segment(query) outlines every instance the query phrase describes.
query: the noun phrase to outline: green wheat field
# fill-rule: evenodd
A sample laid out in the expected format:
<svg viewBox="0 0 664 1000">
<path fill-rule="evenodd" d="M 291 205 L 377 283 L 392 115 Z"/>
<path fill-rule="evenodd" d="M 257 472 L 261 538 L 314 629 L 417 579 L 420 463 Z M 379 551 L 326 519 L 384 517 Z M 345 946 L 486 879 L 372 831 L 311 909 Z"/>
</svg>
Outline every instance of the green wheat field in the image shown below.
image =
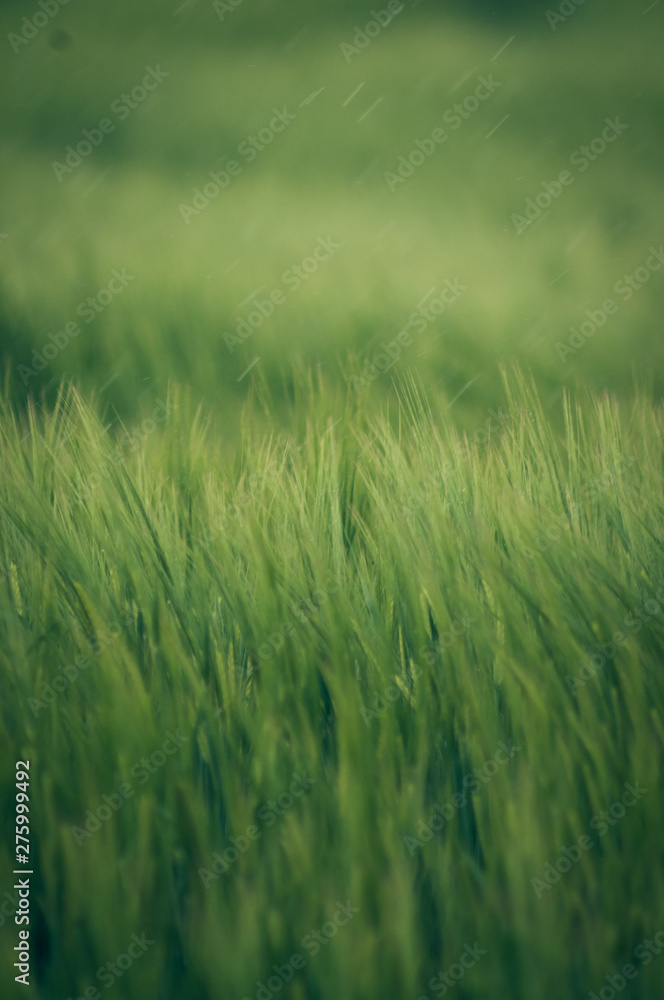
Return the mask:
<svg viewBox="0 0 664 1000">
<path fill-rule="evenodd" d="M 0 991 L 11 1000 L 337 1000 L 660 1000 L 664 992 L 664 805 L 664 453 L 664 228 L 661 43 L 664 5 L 570 0 L 555 6 L 392 0 L 368 8 L 339 0 L 152 0 L 145 4 L 49 0 L 1 5 L 0 248 L 0 783 Z"/>
</svg>

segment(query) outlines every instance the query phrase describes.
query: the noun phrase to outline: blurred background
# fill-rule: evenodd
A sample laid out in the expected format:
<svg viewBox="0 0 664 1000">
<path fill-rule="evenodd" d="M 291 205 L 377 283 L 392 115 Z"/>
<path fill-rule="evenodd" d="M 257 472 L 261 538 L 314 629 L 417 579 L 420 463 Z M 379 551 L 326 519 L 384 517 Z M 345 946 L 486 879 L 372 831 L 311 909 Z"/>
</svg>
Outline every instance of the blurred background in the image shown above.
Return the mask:
<svg viewBox="0 0 664 1000">
<path fill-rule="evenodd" d="M 61 378 L 73 378 L 122 420 L 150 412 L 174 379 L 220 416 L 231 439 L 251 385 L 261 386 L 273 402 L 272 420 L 286 419 L 296 370 L 320 367 L 330 384 L 378 406 L 394 392 L 394 376 L 410 373 L 454 404 L 454 418 L 471 426 L 500 395 L 498 363 L 515 359 L 534 372 L 547 406 L 554 408 L 565 386 L 588 386 L 630 396 L 635 378 L 662 390 L 662 265 L 652 253 L 664 243 L 661 39 L 664 4 L 612 0 L 532 4 L 479 2 L 353 3 L 336 0 L 197 0 L 144 2 L 2 3 L 0 252 L 1 272 L 0 338 L 8 390 L 17 401 L 51 399 Z M 382 348 L 408 326 L 411 342 L 384 374 L 374 366 Z M 451 285 L 463 289 L 440 315 L 408 320 Z M 557 347 L 588 321 L 594 334 L 569 353 Z M 231 169 L 225 189 L 215 194 L 209 174 Z M 322 239 L 340 247 L 321 261 L 311 255 Z M 270 131 L 276 108 L 289 124 Z M 602 323 L 600 311 L 608 298 L 617 305 Z M 438 145 L 429 138 L 438 127 L 447 137 Z M 606 142 L 607 119 L 618 124 Z M 567 170 L 567 185 L 553 183 Z"/>
</svg>

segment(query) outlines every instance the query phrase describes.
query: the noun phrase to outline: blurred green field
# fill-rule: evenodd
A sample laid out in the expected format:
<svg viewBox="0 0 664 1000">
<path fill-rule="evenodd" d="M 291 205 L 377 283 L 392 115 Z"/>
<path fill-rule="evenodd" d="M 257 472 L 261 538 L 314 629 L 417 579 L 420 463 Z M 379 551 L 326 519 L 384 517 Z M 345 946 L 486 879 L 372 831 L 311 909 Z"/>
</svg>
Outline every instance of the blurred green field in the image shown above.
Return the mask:
<svg viewBox="0 0 664 1000">
<path fill-rule="evenodd" d="M 410 3 L 363 42 L 373 9 L 335 0 L 115 3 L 71 0 L 28 39 L 16 35 L 41 9 L 13 2 L 1 5 L 0 216 L 0 681 L 0 791 L 0 948 L 3 996 L 15 997 L 149 1000 L 432 1000 L 449 992 L 460 1000 L 610 1000 L 661 1000 L 664 958 L 642 942 L 664 936 L 661 751 L 664 744 L 663 342 L 664 225 L 661 44 L 664 5 L 562 1 L 564 19 L 520 2 Z M 31 987 L 13 983 L 15 768 L 30 759 Z M 632 960 L 638 974 L 617 991 L 615 974 Z"/>
<path fill-rule="evenodd" d="M 549 425 L 535 393 L 512 377 L 491 445 L 461 438 L 438 404 L 429 409 L 411 388 L 403 387 L 401 429 L 353 409 L 334 427 L 324 387 L 303 388 L 299 433 L 261 441 L 249 416 L 235 467 L 219 462 L 222 429 L 194 421 L 187 400 L 176 393 L 145 443 L 117 451 L 87 403 L 70 391 L 52 413 L 15 417 L 3 407 L 0 434 L 2 741 L 3 826 L 0 850 L 3 925 L 11 914 L 14 760 L 30 760 L 32 995 L 42 998 L 101 997 L 207 1000 L 427 998 L 442 996 L 438 978 L 475 950 L 456 993 L 471 1000 L 582 1000 L 664 927 L 664 869 L 661 855 L 664 613 L 662 410 L 639 398 L 626 417 L 607 399 L 568 405 L 562 438 Z M 658 952 L 634 963 L 639 975 L 623 994 L 630 1000 L 659 1000 L 664 960 Z M 11 966 L 17 930 L 9 919 L 0 936 L 3 976 Z M 150 944 L 126 965 L 128 941 L 145 934 Z M 3 996 L 26 996 L 25 987 L 10 983 Z"/>
<path fill-rule="evenodd" d="M 317 366 L 342 386 L 396 336 L 428 291 L 456 278 L 468 288 L 456 305 L 416 336 L 391 373 L 413 372 L 451 400 L 472 381 L 457 407 L 461 421 L 499 395 L 498 360 L 516 358 L 533 370 L 546 400 L 554 404 L 564 386 L 579 384 L 631 394 L 634 375 L 652 377 L 661 391 L 661 269 L 578 351 L 563 363 L 555 347 L 610 295 L 624 274 L 634 272 L 664 239 L 661 118 L 664 105 L 660 60 L 662 9 L 627 10 L 622 3 L 586 4 L 554 31 L 540 8 L 521 20 L 492 13 L 472 19 L 441 5 L 407 6 L 364 50 L 346 60 L 340 48 L 371 15 L 350 6 L 245 3 L 221 20 L 210 3 L 152 4 L 138 12 L 122 4 L 69 5 L 15 55 L 9 47 L 0 78 L 7 100 L 2 116 L 2 336 L 15 399 L 54 390 L 60 377 L 75 378 L 127 416 L 152 406 L 171 379 L 186 383 L 233 428 L 250 380 L 263 381 L 278 401 L 292 400 L 292 371 L 300 364 Z M 282 274 L 309 256 L 320 236 L 345 245 L 280 306 L 248 340 L 231 353 L 223 339 L 251 309 L 251 295 L 283 288 Z M 123 292 L 38 374 L 17 371 L 74 319 L 80 302 L 106 288 L 114 268 L 136 276 Z M 187 225 L 178 209 L 231 158 L 241 161 L 242 174 Z M 384 175 L 441 124 L 449 137 L 404 185 L 391 192 Z M 116 128 L 74 171 L 58 179 L 51 165 L 108 115 Z M 512 217 L 567 168 L 575 181 L 519 236 Z M 273 107 L 286 108 L 297 118 L 249 163 L 237 147 L 271 120 Z M 501 86 L 456 129 L 441 120 L 447 108 L 473 94 L 478 76 L 490 74 Z M 109 110 L 114 101 L 140 83 L 149 64 L 170 74 L 123 121 Z M 570 155 L 593 140 L 615 116 L 629 127 L 585 170 L 570 165 Z M 24 7 L 8 3 L 2 10 L 2 34 L 18 27 Z M 393 392 L 390 374 L 372 382 L 370 396 L 380 400 Z M 253 373 L 237 381 L 257 357 Z"/>
</svg>

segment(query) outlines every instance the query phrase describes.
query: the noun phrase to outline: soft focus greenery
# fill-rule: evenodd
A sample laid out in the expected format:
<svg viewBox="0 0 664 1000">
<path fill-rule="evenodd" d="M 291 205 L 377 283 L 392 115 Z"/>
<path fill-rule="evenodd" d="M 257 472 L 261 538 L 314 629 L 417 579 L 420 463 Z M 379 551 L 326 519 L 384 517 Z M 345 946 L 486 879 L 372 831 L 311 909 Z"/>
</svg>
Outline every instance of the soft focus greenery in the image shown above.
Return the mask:
<svg viewBox="0 0 664 1000">
<path fill-rule="evenodd" d="M 472 22 L 437 4 L 408 7 L 348 64 L 340 49 L 371 12 L 322 2 L 309 8 L 246 0 L 221 22 L 211 3 L 151 4 L 144 8 L 72 1 L 37 37 L 2 62 L 2 89 L 12 96 L 4 111 L 0 205 L 3 265 L 2 327 L 16 398 L 54 391 L 61 376 L 75 377 L 127 415 L 153 405 L 171 377 L 185 382 L 234 429 L 248 381 L 236 381 L 257 356 L 254 378 L 263 378 L 283 402 L 291 399 L 293 367 L 318 364 L 339 383 L 399 332 L 428 290 L 456 276 L 469 290 L 452 309 L 417 338 L 398 363 L 450 398 L 474 381 L 458 408 L 476 416 L 499 389 L 498 360 L 516 356 L 535 371 L 547 404 L 559 400 L 562 384 L 632 392 L 633 377 L 652 373 L 661 389 L 661 270 L 577 354 L 562 363 L 554 346 L 610 295 L 621 275 L 635 270 L 664 238 L 661 119 L 664 103 L 660 65 L 661 7 L 644 15 L 616 3 L 587 3 L 554 31 L 540 9 L 523 22 L 492 14 Z M 231 354 L 222 338 L 250 308 L 241 304 L 258 289 L 282 288 L 282 273 L 309 255 L 319 236 L 346 244 L 247 341 Z M 298 116 L 201 214 L 186 225 L 178 211 L 250 134 L 267 124 L 276 105 Z M 502 85 L 434 154 L 405 185 L 391 192 L 383 176 L 438 126 L 446 109 L 474 92 L 477 76 L 491 72 Z M 618 116 L 629 128 L 552 203 L 547 217 L 519 236 L 510 218 L 566 168 L 573 152 L 602 133 L 605 118 Z M 136 279 L 40 374 L 23 383 L 16 368 L 75 317 L 77 304 L 106 287 L 112 270 L 125 267 Z M 108 114 L 112 102 L 141 82 L 148 64 L 171 74 L 124 122 L 111 114 L 117 129 L 59 183 L 51 164 Z M 1 15 L 7 32 L 19 26 L 24 6 L 8 5 Z M 388 375 L 370 393 L 379 401 L 391 389 Z M 322 87 L 310 105 L 299 104 Z"/>
<path fill-rule="evenodd" d="M 416 1000 L 437 995 L 427 983 L 476 943 L 486 954 L 454 988 L 458 1000 L 583 1000 L 630 960 L 640 972 L 621 994 L 627 1000 L 661 1000 L 664 956 L 642 967 L 633 949 L 664 928 L 661 780 L 664 630 L 662 512 L 662 267 L 655 267 L 664 236 L 661 40 L 664 7 L 588 0 L 553 29 L 543 7 L 487 2 L 410 4 L 348 63 L 341 49 L 371 17 L 371 8 L 329 0 L 245 0 L 221 19 L 210 2 L 72 0 L 15 53 L 9 38 L 39 7 L 10 2 L 1 7 L 0 230 L 0 618 L 2 633 L 0 932 L 4 996 L 64 1000 L 104 986 L 95 973 L 143 933 L 154 942 L 107 994 L 129 1000 L 255 1000 L 259 987 L 298 950 L 308 961 L 279 995 L 290 1000 Z M 15 760 L 31 759 L 32 986 L 12 982 L 18 929 L 11 918 Z M 449 139 L 392 192 L 384 175 L 440 126 Z M 179 208 L 235 157 L 242 173 L 187 224 Z M 106 117 L 116 126 L 81 164 L 59 181 L 52 165 Z M 423 299 L 448 281 L 466 287 L 447 311 L 421 329 L 408 321 Z M 566 169 L 575 180 L 519 235 L 512 217 Z M 287 297 L 249 339 L 229 350 L 228 333 L 276 288 Z M 237 147 L 273 117 L 275 107 L 298 116 L 249 164 Z M 585 833 L 594 845 L 555 885 L 537 893 L 532 883 Z M 360 912 L 312 957 L 301 941 L 348 901 Z M 442 116 L 491 75 L 501 86 L 455 131 Z M 581 347 L 561 359 L 559 345 L 610 297 L 620 306 Z M 149 66 L 170 74 L 121 122 L 110 105 L 141 82 Z M 621 798 L 626 782 L 649 790 L 602 837 L 590 821 Z M 602 133 L 608 118 L 628 126 L 582 173 L 569 157 Z M 136 792 L 88 838 L 73 832 L 128 780 Z M 392 368 L 358 388 L 357 378 L 406 327 L 412 336 Z M 289 789 L 294 771 L 316 780 L 270 827 L 259 811 Z M 283 277 L 328 239 L 341 246 L 295 291 Z M 77 306 L 109 286 L 113 271 L 135 276 L 88 325 Z M 219 878 L 208 878 L 215 858 L 257 822 L 261 836 Z M 140 786 L 134 769 L 178 729 L 185 743 Z M 411 844 L 435 810 L 466 790 L 467 801 L 426 844 Z M 501 741 L 521 749 L 472 793 L 463 778 L 494 758 Z M 649 260 L 648 280 L 626 301 L 614 288 Z M 594 672 L 587 662 L 623 628 L 629 639 Z M 70 340 L 61 333 L 76 319 L 82 332 Z M 641 611 L 641 628 L 623 624 Z"/>
<path fill-rule="evenodd" d="M 219 432 L 192 423 L 186 399 L 172 398 L 167 427 L 135 451 L 112 452 L 102 426 L 81 399 L 69 393 L 51 416 L 3 421 L 2 504 L 4 737 L 32 766 L 39 997 L 80 996 L 137 931 L 156 942 L 114 988 L 121 997 L 256 997 L 257 985 L 299 950 L 309 960 L 284 995 L 297 998 L 429 997 L 428 979 L 456 962 L 467 942 L 488 952 L 458 986 L 469 999 L 583 997 L 664 925 L 661 782 L 664 604 L 582 685 L 567 681 L 664 583 L 661 531 L 663 417 L 642 398 L 625 421 L 607 400 L 569 408 L 565 438 L 554 435 L 536 398 L 517 380 L 499 432 L 487 447 L 465 438 L 406 388 L 400 433 L 349 409 L 342 423 L 327 426 L 325 388 L 311 386 L 299 434 L 258 444 L 250 417 L 237 467 L 218 468 Z M 464 786 L 462 777 L 494 757 L 501 739 L 520 748 L 423 847 L 406 841 Z M 585 832 L 594 847 L 539 899 L 532 882 Z M 349 900 L 360 913 L 312 958 L 299 942 Z M 222 876 L 205 886 L 199 872 L 256 822 L 262 835 Z M 268 828 L 257 810 L 289 789 L 293 771 L 316 779 L 310 790 Z M 132 768 L 178 728 L 188 742 L 141 786 Z M 589 822 L 623 795 L 625 781 L 648 791 L 602 838 Z M 127 780 L 136 792 L 89 837 L 80 835 L 87 816 Z M 662 960 L 653 960 L 629 996 L 653 1000 L 661 994 Z M 12 761 L 3 759 L 4 802 L 11 800 Z M 86 668 L 65 673 L 78 655 L 88 655 Z M 6 968 L 14 941 L 2 937 Z"/>
</svg>

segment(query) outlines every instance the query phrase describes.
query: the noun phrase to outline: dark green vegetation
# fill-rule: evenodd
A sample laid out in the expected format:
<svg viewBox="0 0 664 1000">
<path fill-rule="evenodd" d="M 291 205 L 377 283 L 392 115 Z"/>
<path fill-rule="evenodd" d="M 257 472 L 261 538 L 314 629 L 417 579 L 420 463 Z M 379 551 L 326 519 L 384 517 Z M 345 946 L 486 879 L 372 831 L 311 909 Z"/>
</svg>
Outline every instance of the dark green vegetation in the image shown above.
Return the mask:
<svg viewBox="0 0 664 1000">
<path fill-rule="evenodd" d="M 664 625 L 664 562 L 661 543 L 662 415 L 642 399 L 624 420 L 606 399 L 571 408 L 564 439 L 554 436 L 536 400 L 523 389 L 499 414 L 504 426 L 487 447 L 465 440 L 408 392 L 400 432 L 351 412 L 336 426 L 326 425 L 327 401 L 316 393 L 301 408 L 309 427 L 261 446 L 248 431 L 235 468 L 219 467 L 217 435 L 192 422 L 183 400 L 141 449 L 119 455 L 88 408 L 71 394 L 47 418 L 35 416 L 30 428 L 3 418 L 2 504 L 4 737 L 32 763 L 33 822 L 43 997 L 79 995 L 137 932 L 156 942 L 115 988 L 121 997 L 255 997 L 257 985 L 298 951 L 308 960 L 289 988 L 289 997 L 419 997 L 432 975 L 456 962 L 466 942 L 487 952 L 463 979 L 464 997 L 583 997 L 664 925 L 661 779 Z M 349 900 L 360 913 L 313 957 L 300 942 Z M 550 890 L 532 883 L 585 833 L 593 847 Z M 590 822 L 621 799 L 626 781 L 648 791 L 603 833 Z M 279 818 L 268 804 L 290 790 L 293 772 L 316 780 Z M 662 958 L 641 972 L 635 997 L 658 997 Z M 145 773 L 139 765 L 176 732 L 187 739 L 176 753 L 158 755 Z M 216 879 L 213 853 L 233 859 L 233 836 L 247 850 Z M 470 789 L 462 779 L 498 754 L 498 761 Z M 603 645 L 606 654 L 580 683 L 571 680 Z M 437 804 L 443 809 L 443 830 L 426 833 Z M 12 761 L 5 760 L 2 784 L 9 794 Z M 500 741 L 520 748 L 507 763 Z M 466 793 L 465 805 L 449 810 L 455 793 Z M 617 655 L 606 645 L 624 631 Z"/>
<path fill-rule="evenodd" d="M 449 994 L 461 1000 L 583 1000 L 631 963 L 624 1000 L 661 1000 L 664 959 L 646 944 L 664 929 L 662 781 L 664 609 L 661 320 L 664 230 L 661 51 L 662 4 L 647 12 L 589 0 L 553 30 L 542 8 L 476 3 L 410 5 L 348 61 L 340 48 L 372 14 L 349 3 L 244 0 L 221 20 L 212 4 L 71 2 L 15 52 L 7 38 L 33 10 L 10 2 L 0 11 L 3 92 L 0 211 L 0 338 L 6 376 L 0 409 L 0 792 L 0 964 L 3 996 L 143 1000 L 268 1000 L 259 982 L 293 1000 L 416 1000 Z M 31 760 L 31 987 L 13 983 L 14 762 Z M 426 160 L 401 184 L 400 160 L 425 150 Z M 153 88 L 131 109 L 122 96 L 148 79 Z M 99 143 L 70 168 L 85 129 Z M 204 205 L 211 172 L 229 184 Z M 262 151 L 250 138 L 272 128 Z"/>
<path fill-rule="evenodd" d="M 257 373 L 289 410 L 295 359 L 323 366 L 329 379 L 341 383 L 397 335 L 428 291 L 456 278 L 468 289 L 451 310 L 419 333 L 399 363 L 451 398 L 474 379 L 459 408 L 477 418 L 500 391 L 497 362 L 515 356 L 532 367 L 547 404 L 576 381 L 631 393 L 633 376 L 654 372 L 661 390 L 662 338 L 653 318 L 662 307 L 661 270 L 627 302 L 613 288 L 664 242 L 661 121 L 664 105 L 660 60 L 662 11 L 626 12 L 622 3 L 587 3 L 553 32 L 541 9 L 524 22 L 491 15 L 474 22 L 430 3 L 406 9 L 349 63 L 340 50 L 371 12 L 321 2 L 304 11 L 246 0 L 221 22 L 210 3 L 194 2 L 174 17 L 178 4 L 81 3 L 75 0 L 16 55 L 7 45 L 0 83 L 13 97 L 4 111 L 0 205 L 3 303 L 0 318 L 17 398 L 49 388 L 51 402 L 61 375 L 79 378 L 127 416 L 154 405 L 171 376 L 187 383 L 234 428 L 246 388 L 238 379 L 257 356 Z M 247 342 L 231 353 L 222 337 L 252 310 L 247 298 L 260 289 L 285 291 L 287 299 Z M 582 349 L 562 363 L 555 346 L 612 295 L 621 307 Z M 391 191 L 384 176 L 439 126 L 448 137 L 406 183 Z M 283 282 L 283 275 L 328 236 L 346 245 L 295 291 Z M 17 370 L 56 333 L 77 319 L 81 332 L 42 372 L 23 381 Z M 575 180 L 521 236 L 512 218 L 567 168 Z M 243 171 L 187 225 L 179 211 L 231 158 Z M 52 166 L 106 117 L 115 129 L 60 182 Z M 78 305 L 107 287 L 114 268 L 136 277 L 90 324 L 77 313 Z M 275 106 L 297 116 L 251 163 L 237 148 L 271 121 Z M 502 85 L 457 125 L 444 112 L 474 94 L 479 76 L 491 74 Z M 629 127 L 595 160 L 569 163 L 575 151 L 591 143 L 616 116 Z M 143 81 L 148 65 L 170 73 L 136 108 L 113 113 L 111 106 Z M 6 32 L 20 26 L 24 5 L 8 5 L 1 15 Z M 372 385 L 372 405 L 389 392 L 389 376 Z M 57 29 L 68 31 L 68 42 L 55 46 Z"/>
</svg>

